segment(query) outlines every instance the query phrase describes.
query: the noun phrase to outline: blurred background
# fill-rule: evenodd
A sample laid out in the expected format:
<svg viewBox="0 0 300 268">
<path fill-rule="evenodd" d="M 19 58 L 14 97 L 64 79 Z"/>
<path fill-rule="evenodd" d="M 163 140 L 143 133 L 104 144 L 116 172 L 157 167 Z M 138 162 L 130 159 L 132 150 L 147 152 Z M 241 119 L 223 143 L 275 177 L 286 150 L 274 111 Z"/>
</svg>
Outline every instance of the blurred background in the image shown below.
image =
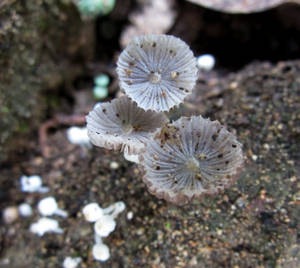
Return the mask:
<svg viewBox="0 0 300 268">
<path fill-rule="evenodd" d="M 300 267 L 299 225 L 300 183 L 300 0 L 73 0 L 0 0 L 0 204 L 1 212 L 0 235 L 0 267 L 152 267 L 157 268 L 182 267 Z M 217 196 L 207 197 L 185 208 L 176 207 L 149 194 L 141 179 L 142 175 L 136 164 L 126 161 L 122 154 L 91 146 L 86 135 L 85 116 L 98 102 L 108 101 L 123 94 L 119 88 L 115 69 L 118 56 L 134 36 L 150 33 L 174 35 L 184 40 L 191 48 L 197 58 L 199 77 L 192 95 L 170 115 L 172 119 L 182 115 L 199 114 L 221 122 L 234 132 L 244 147 L 245 167 L 236 185 Z M 106 248 L 97 258 L 92 246 L 96 244 L 94 227 L 82 208 L 93 202 L 116 212 L 117 202 L 122 202 L 123 209 L 115 215 L 116 226 L 113 232 L 102 241 Z M 46 217 L 52 221 L 39 222 Z"/>
</svg>

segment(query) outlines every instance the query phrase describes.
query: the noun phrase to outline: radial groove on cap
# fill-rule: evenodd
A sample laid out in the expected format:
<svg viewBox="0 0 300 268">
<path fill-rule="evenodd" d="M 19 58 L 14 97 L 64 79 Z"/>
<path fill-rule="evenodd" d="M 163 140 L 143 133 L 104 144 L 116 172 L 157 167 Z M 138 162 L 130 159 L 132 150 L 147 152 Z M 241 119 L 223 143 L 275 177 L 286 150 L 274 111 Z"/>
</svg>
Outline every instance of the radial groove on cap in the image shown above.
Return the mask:
<svg viewBox="0 0 300 268">
<path fill-rule="evenodd" d="M 173 107 L 183 102 L 184 98 L 191 93 L 195 85 L 197 77 L 197 73 L 196 60 L 192 52 L 186 43 L 178 38 L 168 35 L 141 35 L 132 41 L 121 54 L 117 63 L 117 71 L 120 81 L 120 85 L 128 96 L 137 103 L 137 105 L 145 110 L 164 111 L 168 111 Z"/>
<path fill-rule="evenodd" d="M 163 114 L 150 111 L 145 112 L 144 110 L 140 108 L 126 96 L 124 96 L 110 102 L 102 103 L 100 104 L 89 113 L 86 118 L 87 122 L 88 135 L 92 143 L 97 146 L 117 150 L 125 150 L 127 153 L 132 154 L 139 153 L 144 147 L 145 142 L 147 142 L 151 133 L 168 121 L 167 117 Z"/>
<path fill-rule="evenodd" d="M 159 130 L 155 132 L 155 135 L 139 159 L 145 172 L 144 181 L 147 185 L 151 193 L 170 202 L 180 205 L 186 204 L 195 197 L 199 198 L 203 194 L 215 194 L 232 185 L 235 181 L 243 163 L 242 146 L 237 140 L 235 136 L 228 131 L 217 121 L 211 121 L 200 116 L 194 116 L 190 118 L 183 117 L 171 124 L 167 124 Z"/>
</svg>

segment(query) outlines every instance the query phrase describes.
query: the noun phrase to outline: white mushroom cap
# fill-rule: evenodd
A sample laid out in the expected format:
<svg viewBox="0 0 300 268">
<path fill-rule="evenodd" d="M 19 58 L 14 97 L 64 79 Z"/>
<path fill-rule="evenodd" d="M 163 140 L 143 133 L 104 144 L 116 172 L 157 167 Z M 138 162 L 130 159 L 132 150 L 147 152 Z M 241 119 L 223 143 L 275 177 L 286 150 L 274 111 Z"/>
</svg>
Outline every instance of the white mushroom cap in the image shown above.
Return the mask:
<svg viewBox="0 0 300 268">
<path fill-rule="evenodd" d="M 200 55 L 197 59 L 197 65 L 200 70 L 209 71 L 211 71 L 213 68 L 215 64 L 215 59 L 213 55 L 209 54 L 203 54 L 205 55 Z"/>
<path fill-rule="evenodd" d="M 25 176 L 25 175 L 20 178 L 21 188 L 21 190 L 24 192 L 41 192 L 43 193 L 48 191 L 48 188 L 46 187 L 42 187 L 42 180 L 40 176 L 36 175 L 30 176 Z"/>
<path fill-rule="evenodd" d="M 26 203 L 21 203 L 23 204 L 20 204 L 18 208 L 20 215 L 24 217 L 28 217 L 32 215 L 32 209 L 30 205 Z"/>
<path fill-rule="evenodd" d="M 93 246 L 92 253 L 95 260 L 100 261 L 106 261 L 110 258 L 110 254 L 109 249 L 106 245 L 101 243 L 102 244 L 96 244 Z"/>
<path fill-rule="evenodd" d="M 103 216 L 103 209 L 96 203 L 90 203 L 84 207 L 82 211 L 86 220 L 89 222 L 95 222 Z"/>
<path fill-rule="evenodd" d="M 79 257 L 71 258 L 73 257 L 66 257 L 64 260 L 63 264 L 63 268 L 75 268 L 81 263 L 82 259 Z"/>
<path fill-rule="evenodd" d="M 51 216 L 55 214 L 60 216 L 65 217 L 67 216 L 67 213 L 64 211 L 58 208 L 58 205 L 54 197 L 48 197 L 39 201 L 38 205 L 38 209 L 41 215 L 46 216 Z"/>
<path fill-rule="evenodd" d="M 168 124 L 156 133 L 154 140 L 147 144 L 147 149 L 142 155 L 140 161 L 144 168 L 145 172 L 144 181 L 149 188 L 149 191 L 159 197 L 171 202 L 181 205 L 186 203 L 195 197 L 199 197 L 203 194 L 215 194 L 228 187 L 234 183 L 243 163 L 242 146 L 237 140 L 235 136 L 229 132 L 217 121 L 211 121 L 200 116 L 194 116 L 190 118 L 183 117 L 171 124 Z"/>
<path fill-rule="evenodd" d="M 44 217 L 44 218 L 39 219 L 38 222 L 34 223 L 30 226 L 30 231 L 39 235 L 39 236 L 43 236 L 44 234 L 48 232 L 52 232 L 60 234 L 64 232 L 63 231 L 60 227 L 59 229 L 59 224 L 56 220 Z"/>
<path fill-rule="evenodd" d="M 19 215 L 18 210 L 18 208 L 14 206 L 10 206 L 6 208 L 5 208 L 2 213 L 2 216 L 5 223 L 9 224 L 13 222 L 17 219 Z"/>
<path fill-rule="evenodd" d="M 95 233 L 99 236 L 102 237 L 106 237 L 112 232 L 113 232 L 116 226 L 116 223 L 113 217 L 109 215 L 103 215 L 102 217 L 97 220 L 94 226 Z"/>
<path fill-rule="evenodd" d="M 86 118 L 87 124 L 88 134 L 92 143 L 97 146 L 107 148 L 107 149 L 122 150 L 126 151 L 130 154 L 138 153 L 144 149 L 144 145 L 149 139 L 149 135 L 168 121 L 165 115 L 149 111 L 147 112 L 140 108 L 127 97 L 123 96 L 110 102 L 102 103 L 100 104 L 90 112 Z"/>
<path fill-rule="evenodd" d="M 82 146 L 90 147 L 91 146 L 90 141 L 88 136 L 88 132 L 86 127 L 79 127 L 73 126 L 67 130 L 67 137 L 70 142 L 70 143 Z"/>
<path fill-rule="evenodd" d="M 145 110 L 162 111 L 168 111 L 173 107 L 182 103 L 185 97 L 191 93 L 196 83 L 198 71 L 196 65 L 196 59 L 186 43 L 180 39 L 173 36 L 167 35 L 152 34 L 150 35 L 142 35 L 135 38 L 132 41 L 121 54 L 117 63 L 118 66 L 117 71 L 120 81 L 120 87 L 124 89 L 126 94 L 137 103 L 137 105 Z"/>
</svg>

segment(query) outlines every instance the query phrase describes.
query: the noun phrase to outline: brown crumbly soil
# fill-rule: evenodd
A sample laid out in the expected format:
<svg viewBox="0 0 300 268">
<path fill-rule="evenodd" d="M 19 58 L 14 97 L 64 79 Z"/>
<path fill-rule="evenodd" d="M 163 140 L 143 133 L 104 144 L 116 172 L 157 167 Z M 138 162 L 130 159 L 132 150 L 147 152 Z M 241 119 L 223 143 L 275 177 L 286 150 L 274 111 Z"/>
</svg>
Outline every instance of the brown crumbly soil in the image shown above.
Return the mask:
<svg viewBox="0 0 300 268">
<path fill-rule="evenodd" d="M 36 135 L 33 135 L 26 152 L 2 168 L 0 172 L 1 190 L 0 195 L 2 207 L 28 202 L 34 207 L 34 215 L 28 218 L 20 218 L 10 225 L 2 224 L 0 228 L 1 252 L 0 267 L 61 267 L 63 261 L 66 256 L 80 256 L 83 260 L 79 267 L 251 267 L 299 267 L 300 248 L 298 243 L 299 219 L 300 109 L 300 61 L 289 61 L 272 65 L 268 63 L 256 63 L 246 66 L 243 70 L 223 76 L 213 73 L 201 75 L 192 99 L 178 110 L 176 114 L 198 114 L 218 120 L 236 133 L 239 140 L 244 146 L 245 167 L 238 182 L 224 193 L 213 197 L 203 196 L 202 200 L 183 208 L 173 206 L 149 194 L 141 179 L 141 174 L 136 165 L 128 162 L 118 153 L 96 148 L 86 151 L 77 146 L 70 144 L 66 138 L 66 128 L 61 127 L 50 133 L 48 143 L 51 147 L 51 157 L 47 159 L 40 156 Z M 103 242 L 110 247 L 111 258 L 106 263 L 94 262 L 91 252 L 93 241 L 93 225 L 85 221 L 81 212 L 84 205 L 90 202 L 97 202 L 104 207 L 120 200 L 126 203 L 126 210 L 118 216 L 116 230 Z M 36 204 L 40 199 L 50 195 L 58 200 L 60 207 L 68 211 L 70 215 L 65 219 L 58 218 L 63 234 L 45 234 L 42 238 L 29 232 L 30 224 L 40 218 L 36 209 Z M 25 193 L 20 192 L 19 178 L 24 174 L 39 174 L 50 189 L 49 194 Z M 90 92 L 84 91 L 79 94 L 82 101 L 83 95 L 89 100 Z M 126 215 L 129 211 L 133 211 L 133 220 L 128 220 Z M 118 163 L 118 169 L 111 169 L 110 165 L 113 161 Z M 75 104 L 74 110 L 81 108 Z M 87 108 L 93 107 L 91 101 Z"/>
</svg>

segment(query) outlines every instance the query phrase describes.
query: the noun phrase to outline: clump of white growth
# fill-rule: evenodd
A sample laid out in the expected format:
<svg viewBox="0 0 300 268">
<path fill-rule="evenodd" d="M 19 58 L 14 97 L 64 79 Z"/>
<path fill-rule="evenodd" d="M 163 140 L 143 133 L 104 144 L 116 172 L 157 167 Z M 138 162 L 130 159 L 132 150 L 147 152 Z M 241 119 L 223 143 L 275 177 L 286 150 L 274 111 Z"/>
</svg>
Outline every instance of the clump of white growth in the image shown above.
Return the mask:
<svg viewBox="0 0 300 268">
<path fill-rule="evenodd" d="M 86 220 L 90 222 L 94 222 L 94 231 L 95 243 L 92 249 L 92 253 L 95 260 L 100 261 L 105 261 L 109 259 L 110 255 L 108 246 L 102 242 L 102 238 L 106 237 L 115 230 L 116 224 L 115 218 L 116 218 L 118 214 L 125 210 L 126 206 L 124 202 L 120 201 L 115 203 L 111 205 L 106 208 L 101 208 L 98 204 L 94 202 L 87 205 L 83 208 L 83 214 Z"/>
<path fill-rule="evenodd" d="M 18 208 L 19 214 L 23 217 L 28 217 L 32 215 L 32 209 L 30 205 L 26 203 L 21 203 L 23 204 L 20 204 Z"/>
<path fill-rule="evenodd" d="M 56 233 L 59 234 L 63 233 L 63 230 L 59 227 L 59 223 L 56 220 L 45 217 L 44 217 L 40 219 L 35 223 L 31 224 L 30 229 L 30 231 L 39 235 L 39 236 L 43 236 L 45 233 L 50 232 Z"/>
<path fill-rule="evenodd" d="M 64 260 L 63 264 L 63 268 L 75 268 L 81 263 L 82 259 L 79 257 L 71 258 L 73 257 L 66 257 Z"/>
<path fill-rule="evenodd" d="M 43 187 L 42 184 L 42 180 L 40 176 L 36 175 L 30 176 L 25 176 L 25 175 L 20 178 L 21 190 L 24 192 L 31 192 L 29 193 L 37 192 L 44 193 L 49 191 L 49 188 L 47 187 Z"/>
<path fill-rule="evenodd" d="M 58 205 L 54 197 L 49 197 L 42 199 L 38 204 L 38 209 L 41 215 L 46 216 L 50 216 L 55 215 L 63 217 L 67 217 L 68 213 L 66 211 L 59 209 Z"/>
<path fill-rule="evenodd" d="M 87 128 L 85 127 L 79 128 L 81 127 L 72 126 L 74 127 L 70 127 L 67 131 L 67 137 L 71 144 L 79 145 L 84 148 L 90 148 L 91 146 L 90 140 L 89 140 Z"/>
<path fill-rule="evenodd" d="M 203 54 L 205 55 L 200 55 L 197 59 L 197 65 L 200 70 L 207 71 L 211 71 L 214 67 L 215 63 L 215 59 L 213 55 L 209 54 Z"/>
</svg>

